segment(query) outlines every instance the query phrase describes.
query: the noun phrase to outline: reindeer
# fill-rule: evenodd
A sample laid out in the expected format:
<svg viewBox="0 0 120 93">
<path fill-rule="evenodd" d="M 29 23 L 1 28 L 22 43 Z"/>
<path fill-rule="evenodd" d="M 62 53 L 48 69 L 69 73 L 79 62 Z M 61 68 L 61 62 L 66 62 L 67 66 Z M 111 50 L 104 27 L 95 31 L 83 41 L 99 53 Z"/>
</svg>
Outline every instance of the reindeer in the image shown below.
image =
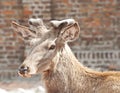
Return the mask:
<svg viewBox="0 0 120 93">
<path fill-rule="evenodd" d="M 42 19 L 30 19 L 29 22 L 30 27 L 26 27 L 18 24 L 19 23 L 13 22 L 12 23 L 13 27 L 14 27 L 16 32 L 20 34 L 20 36 L 23 40 L 28 41 L 31 46 L 31 50 L 26 58 L 20 67 L 18 72 L 20 76 L 25 77 L 29 77 L 35 74 L 41 74 L 46 87 L 47 93 L 120 93 L 120 72 L 108 71 L 110 72 L 102 72 L 94 71 L 82 65 L 75 57 L 67 43 L 76 40 L 79 36 L 80 32 L 80 28 L 77 22 L 73 19 L 66 19 L 61 21 L 55 20 L 50 21 L 50 25 L 51 24 L 49 29 L 44 25 Z"/>
</svg>

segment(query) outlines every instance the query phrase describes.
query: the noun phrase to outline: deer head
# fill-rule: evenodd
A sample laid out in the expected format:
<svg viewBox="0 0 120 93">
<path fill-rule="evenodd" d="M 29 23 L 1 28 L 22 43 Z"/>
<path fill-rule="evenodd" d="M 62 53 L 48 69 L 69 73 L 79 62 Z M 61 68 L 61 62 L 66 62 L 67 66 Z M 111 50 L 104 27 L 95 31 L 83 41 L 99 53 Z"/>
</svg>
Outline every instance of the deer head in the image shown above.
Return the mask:
<svg viewBox="0 0 120 93">
<path fill-rule="evenodd" d="M 20 67 L 18 72 L 19 74 L 20 75 L 24 77 L 28 77 L 34 74 L 46 72 L 45 71 L 55 68 L 50 64 L 57 64 L 57 52 L 61 51 L 65 46 L 65 45 L 68 42 L 74 41 L 79 35 L 80 29 L 78 24 L 75 20 L 71 19 L 68 19 L 60 21 L 54 20 L 50 22 L 51 26 L 51 29 L 48 30 L 43 23 L 44 22 L 40 19 L 30 19 L 29 22 L 30 27 L 26 27 L 18 24 L 16 22 L 12 22 L 12 24 L 15 29 L 15 30 L 20 36 L 23 40 L 28 41 L 32 48 L 31 49 L 28 55 Z"/>
</svg>

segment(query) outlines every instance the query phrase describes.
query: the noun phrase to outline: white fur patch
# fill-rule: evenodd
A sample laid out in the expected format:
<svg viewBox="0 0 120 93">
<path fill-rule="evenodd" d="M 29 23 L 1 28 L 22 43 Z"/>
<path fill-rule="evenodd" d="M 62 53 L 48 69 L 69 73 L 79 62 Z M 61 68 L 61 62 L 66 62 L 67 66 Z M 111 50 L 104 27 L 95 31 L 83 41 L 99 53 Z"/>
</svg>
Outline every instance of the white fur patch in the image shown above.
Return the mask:
<svg viewBox="0 0 120 93">
<path fill-rule="evenodd" d="M 38 18 L 37 19 L 31 18 L 30 17 L 29 22 L 30 22 L 34 23 L 32 24 L 37 23 L 42 26 L 43 24 L 43 23 L 42 19 Z"/>
<path fill-rule="evenodd" d="M 40 41 L 40 38 L 35 38 L 30 41 L 30 45 L 34 45 L 35 44 L 39 41 Z"/>
<path fill-rule="evenodd" d="M 55 20 L 51 21 L 52 25 L 55 27 L 59 27 L 60 24 L 67 22 L 67 25 L 74 24 L 75 22 L 75 20 L 73 19 L 66 19 L 61 21 Z"/>
</svg>

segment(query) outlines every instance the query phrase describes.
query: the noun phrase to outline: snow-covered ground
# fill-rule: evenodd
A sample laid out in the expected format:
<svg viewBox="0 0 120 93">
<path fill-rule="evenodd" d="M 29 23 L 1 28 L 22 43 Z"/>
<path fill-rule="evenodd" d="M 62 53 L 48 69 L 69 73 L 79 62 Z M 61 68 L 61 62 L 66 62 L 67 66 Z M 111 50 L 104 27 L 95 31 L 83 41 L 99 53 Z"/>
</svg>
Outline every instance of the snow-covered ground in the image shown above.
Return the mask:
<svg viewBox="0 0 120 93">
<path fill-rule="evenodd" d="M 19 88 L 12 90 L 10 90 L 0 89 L 0 93 L 45 93 L 45 89 L 41 86 L 36 87 L 38 88 L 34 88 L 28 89 Z"/>
<path fill-rule="evenodd" d="M 44 86 L 42 80 L 41 82 L 40 76 L 36 76 L 29 78 L 23 78 L 18 76 L 17 78 L 14 78 L 10 80 L 11 79 L 0 80 L 0 93 L 46 93 L 45 90 L 46 89 L 42 86 Z"/>
</svg>

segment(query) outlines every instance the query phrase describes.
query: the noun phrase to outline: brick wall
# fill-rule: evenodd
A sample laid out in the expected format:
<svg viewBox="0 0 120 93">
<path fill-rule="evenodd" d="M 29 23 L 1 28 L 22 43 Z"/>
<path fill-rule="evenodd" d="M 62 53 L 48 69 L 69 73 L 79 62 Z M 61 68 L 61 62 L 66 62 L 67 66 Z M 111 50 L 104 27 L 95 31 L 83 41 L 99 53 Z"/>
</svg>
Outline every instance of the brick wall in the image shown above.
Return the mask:
<svg viewBox="0 0 120 93">
<path fill-rule="evenodd" d="M 77 41 L 78 42 L 70 43 L 75 54 L 82 63 L 89 67 L 99 70 L 119 70 L 120 64 L 119 59 L 120 61 L 120 50 L 119 52 L 120 46 L 120 0 L 73 0 L 61 0 L 0 0 L 0 78 L 10 78 L 18 75 L 16 73 L 18 67 L 24 58 L 25 54 L 25 49 L 24 42 L 20 40 L 18 36 L 16 35 L 11 27 L 11 21 L 14 20 L 20 23 L 21 24 L 28 25 L 27 20 L 28 22 L 28 18 L 43 18 L 46 23 L 46 25 L 48 21 L 52 19 L 59 19 L 57 20 L 68 18 L 72 18 L 76 19 L 79 23 L 81 28 L 81 32 L 80 37 Z"/>
<path fill-rule="evenodd" d="M 120 1 L 118 0 L 75 0 L 73 3 L 73 0 L 52 0 L 52 5 L 53 3 L 52 10 L 53 11 L 52 18 L 55 19 L 73 18 L 76 19 L 79 23 L 81 28 L 81 32 L 80 37 L 77 42 L 71 44 L 74 51 L 79 60 L 84 64 L 95 69 L 100 70 L 119 70 L 120 64 L 119 59 L 120 61 L 120 50 L 119 52 L 120 46 L 120 41 L 119 43 L 120 35 Z M 112 57 L 107 57 L 107 56 L 111 56 Z"/>
<path fill-rule="evenodd" d="M 17 19 L 18 19 L 18 22 L 21 18 L 21 7 L 22 9 L 21 1 L 19 0 L 1 0 L 0 3 L 0 78 L 3 79 L 9 77 L 7 78 L 11 78 L 11 76 L 16 76 L 16 73 L 18 66 L 23 59 L 24 49 L 23 43 L 12 30 L 14 30 L 11 27 L 11 21 Z"/>
</svg>

